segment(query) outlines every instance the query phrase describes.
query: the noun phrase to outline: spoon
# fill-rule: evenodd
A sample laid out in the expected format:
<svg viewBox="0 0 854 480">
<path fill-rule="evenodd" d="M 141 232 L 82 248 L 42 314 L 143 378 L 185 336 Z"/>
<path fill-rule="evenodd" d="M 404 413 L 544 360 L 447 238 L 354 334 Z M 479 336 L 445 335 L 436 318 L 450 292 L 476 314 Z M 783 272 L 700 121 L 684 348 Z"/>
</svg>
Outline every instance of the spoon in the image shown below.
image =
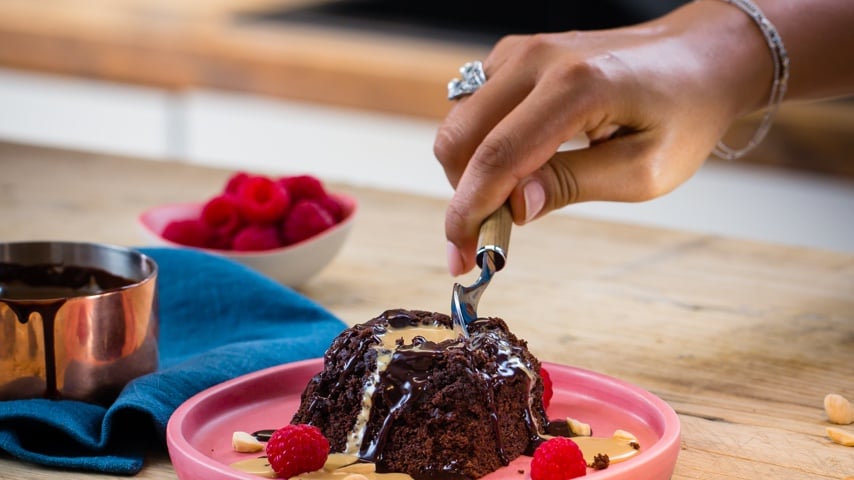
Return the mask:
<svg viewBox="0 0 854 480">
<path fill-rule="evenodd" d="M 454 330 L 459 330 L 464 336 L 468 336 L 467 327 L 470 323 L 477 319 L 477 307 L 481 296 L 495 273 L 501 270 L 506 265 L 512 221 L 512 214 L 508 204 L 505 204 L 484 220 L 480 227 L 476 260 L 481 270 L 480 276 L 474 284 L 467 287 L 455 282 L 452 292 L 451 315 Z"/>
</svg>

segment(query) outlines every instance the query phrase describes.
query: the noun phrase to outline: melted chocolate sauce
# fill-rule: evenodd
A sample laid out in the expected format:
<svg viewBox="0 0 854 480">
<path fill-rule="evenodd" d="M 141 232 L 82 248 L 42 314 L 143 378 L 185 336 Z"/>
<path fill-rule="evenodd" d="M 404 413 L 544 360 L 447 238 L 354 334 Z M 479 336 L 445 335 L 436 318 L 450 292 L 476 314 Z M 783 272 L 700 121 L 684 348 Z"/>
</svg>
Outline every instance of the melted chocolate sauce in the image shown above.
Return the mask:
<svg viewBox="0 0 854 480">
<path fill-rule="evenodd" d="M 97 268 L 52 264 L 25 265 L 9 263 L 0 263 L 0 300 L 30 300 L 53 299 L 86 296 L 132 285 L 134 281 Z"/>
<path fill-rule="evenodd" d="M 391 310 L 393 311 L 388 311 L 384 317 L 390 327 L 395 329 L 399 329 L 417 326 L 419 322 L 418 318 L 413 316 L 407 312 L 402 310 Z"/>
<path fill-rule="evenodd" d="M 385 386 L 379 393 L 383 396 L 386 404 L 391 406 L 380 427 L 374 436 L 363 443 L 359 456 L 364 459 L 378 463 L 382 458 L 389 433 L 394 420 L 407 406 L 411 401 L 416 403 L 432 371 L 435 361 L 441 357 L 441 350 L 436 343 L 424 342 L 421 349 L 417 350 L 413 349 L 399 350 L 393 354 L 391 362 L 381 376 L 380 384 Z"/>
<path fill-rule="evenodd" d="M 360 458 L 380 464 L 394 420 L 412 404 L 417 404 L 422 392 L 439 361 L 445 356 L 445 351 L 450 348 L 482 349 L 487 341 L 484 337 L 481 343 L 477 335 L 466 341 L 444 341 L 439 343 L 428 341 L 421 337 L 414 337 L 412 345 L 398 346 L 386 368 L 382 373 L 380 383 L 384 388 L 376 393 L 383 396 L 383 403 L 390 406 L 390 410 L 373 436 L 364 440 L 359 454 Z M 491 413 L 490 420 L 497 444 L 497 452 L 505 466 L 510 461 L 502 443 L 500 422 L 492 393 L 497 389 L 500 383 L 517 375 L 526 375 L 513 359 L 520 355 L 513 346 L 512 351 L 497 351 L 495 357 L 498 367 L 495 375 L 483 375 L 482 377 L 487 384 L 484 392 L 486 396 L 485 400 Z M 455 471 L 454 465 L 446 465 L 442 471 L 424 472 L 417 476 L 415 480 L 450 479 L 467 479 L 468 477 Z M 527 450 L 532 453 L 537 446 L 544 441 L 538 431 L 533 414 L 529 408 L 523 415 L 529 434 L 529 446 Z M 404 328 L 412 325 L 413 319 L 410 315 L 392 315 L 386 316 L 389 326 L 393 328 Z"/>
<path fill-rule="evenodd" d="M 257 439 L 258 441 L 265 442 L 269 441 L 272 435 L 276 431 L 273 429 L 262 429 L 264 430 L 259 430 L 252 433 L 251 435 Z"/>
<path fill-rule="evenodd" d="M 87 296 L 131 285 L 134 281 L 94 268 L 51 264 L 25 265 L 9 263 L 0 263 L 0 302 L 5 303 L 15 315 L 19 323 L 26 324 L 34 313 L 41 317 L 44 342 L 45 386 L 44 398 L 55 399 L 60 397 L 57 386 L 55 350 L 55 321 L 57 312 L 69 298 Z"/>
</svg>

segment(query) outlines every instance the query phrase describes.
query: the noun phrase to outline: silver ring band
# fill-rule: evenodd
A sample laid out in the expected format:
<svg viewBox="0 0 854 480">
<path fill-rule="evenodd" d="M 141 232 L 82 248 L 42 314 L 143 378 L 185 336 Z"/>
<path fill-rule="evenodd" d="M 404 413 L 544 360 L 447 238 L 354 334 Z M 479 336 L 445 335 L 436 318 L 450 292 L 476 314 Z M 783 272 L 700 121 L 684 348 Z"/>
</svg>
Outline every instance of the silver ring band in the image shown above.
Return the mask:
<svg viewBox="0 0 854 480">
<path fill-rule="evenodd" d="M 481 87 L 486 81 L 486 76 L 481 61 L 475 60 L 464 64 L 459 70 L 462 78 L 454 78 L 448 84 L 448 100 L 454 100 L 473 93 Z"/>
</svg>

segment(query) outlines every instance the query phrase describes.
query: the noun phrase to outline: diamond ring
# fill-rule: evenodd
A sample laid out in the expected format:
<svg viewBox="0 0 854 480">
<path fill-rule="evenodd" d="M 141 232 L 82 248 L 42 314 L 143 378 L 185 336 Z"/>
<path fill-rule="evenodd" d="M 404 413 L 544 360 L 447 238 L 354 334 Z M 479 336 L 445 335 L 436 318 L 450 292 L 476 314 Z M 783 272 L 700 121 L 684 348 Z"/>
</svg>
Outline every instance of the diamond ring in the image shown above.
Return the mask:
<svg viewBox="0 0 854 480">
<path fill-rule="evenodd" d="M 483 67 L 482 62 L 477 60 L 465 63 L 459 70 L 463 79 L 457 78 L 452 79 L 448 84 L 448 100 L 454 100 L 473 93 L 483 85 L 486 81 L 486 76 Z"/>
</svg>

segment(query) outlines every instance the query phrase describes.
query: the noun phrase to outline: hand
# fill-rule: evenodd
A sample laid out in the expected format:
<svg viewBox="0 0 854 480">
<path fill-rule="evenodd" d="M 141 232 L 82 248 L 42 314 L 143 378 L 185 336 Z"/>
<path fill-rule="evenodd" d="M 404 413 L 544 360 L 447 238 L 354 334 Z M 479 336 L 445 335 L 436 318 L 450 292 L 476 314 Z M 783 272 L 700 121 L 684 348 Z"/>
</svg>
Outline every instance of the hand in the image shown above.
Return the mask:
<svg viewBox="0 0 854 480">
<path fill-rule="evenodd" d="M 488 80 L 475 94 L 458 100 L 438 130 L 434 151 L 455 191 L 447 210 L 445 227 L 449 245 L 449 270 L 456 276 L 473 268 L 478 228 L 483 219 L 509 199 L 515 223 L 523 224 L 570 203 L 595 200 L 639 202 L 661 196 L 689 178 L 702 164 L 717 141 L 736 117 L 765 103 L 771 82 L 771 60 L 760 32 L 743 13 L 723 2 L 695 2 L 655 21 L 623 29 L 504 37 L 483 62 Z M 591 140 L 589 148 L 555 153 L 561 144 L 583 133 Z M 739 49 L 730 48 L 738 40 L 730 31 L 744 35 Z M 725 43 L 720 40 L 723 29 L 728 31 Z"/>
</svg>

